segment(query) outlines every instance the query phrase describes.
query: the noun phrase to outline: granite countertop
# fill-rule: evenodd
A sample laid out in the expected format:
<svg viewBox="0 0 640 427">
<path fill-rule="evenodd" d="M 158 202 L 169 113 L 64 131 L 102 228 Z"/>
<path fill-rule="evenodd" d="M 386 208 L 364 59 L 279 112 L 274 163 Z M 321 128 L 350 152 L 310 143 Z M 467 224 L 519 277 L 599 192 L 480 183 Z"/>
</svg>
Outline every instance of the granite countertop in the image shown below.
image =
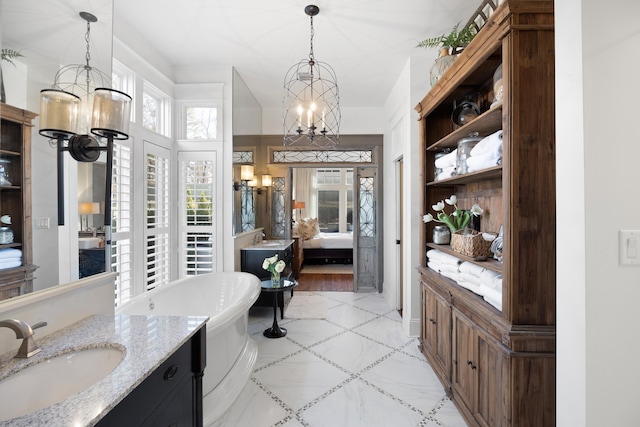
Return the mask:
<svg viewBox="0 0 640 427">
<path fill-rule="evenodd" d="M 15 359 L 15 351 L 0 356 L 0 380 L 26 367 L 63 353 L 93 348 L 115 347 L 124 350 L 125 354 L 120 364 L 110 373 L 90 387 L 56 404 L 21 417 L 5 421 L 0 421 L 0 426 L 35 426 L 40 425 L 93 426 L 122 400 L 183 344 L 189 340 L 205 323 L 208 318 L 201 316 L 155 316 L 133 315 L 95 315 L 84 319 L 49 335 L 38 338 L 38 334 L 42 329 L 36 331 L 35 341 L 42 350 L 37 354 L 27 359 Z M 42 382 L 42 389 L 56 385 Z"/>
<path fill-rule="evenodd" d="M 244 250 L 285 250 L 295 241 L 291 240 L 264 240 L 259 243 L 254 244 L 250 246 L 242 248 Z"/>
</svg>

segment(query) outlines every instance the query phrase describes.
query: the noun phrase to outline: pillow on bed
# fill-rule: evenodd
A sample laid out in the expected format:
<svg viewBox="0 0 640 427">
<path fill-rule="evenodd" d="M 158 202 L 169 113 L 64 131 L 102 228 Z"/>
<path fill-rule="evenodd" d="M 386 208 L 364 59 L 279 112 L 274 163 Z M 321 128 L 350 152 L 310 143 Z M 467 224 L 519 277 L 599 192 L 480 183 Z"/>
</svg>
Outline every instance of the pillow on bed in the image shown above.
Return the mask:
<svg viewBox="0 0 640 427">
<path fill-rule="evenodd" d="M 318 222 L 317 218 L 307 218 L 299 220 L 298 229 L 299 234 L 304 240 L 308 240 L 318 235 L 320 231 Z"/>
</svg>

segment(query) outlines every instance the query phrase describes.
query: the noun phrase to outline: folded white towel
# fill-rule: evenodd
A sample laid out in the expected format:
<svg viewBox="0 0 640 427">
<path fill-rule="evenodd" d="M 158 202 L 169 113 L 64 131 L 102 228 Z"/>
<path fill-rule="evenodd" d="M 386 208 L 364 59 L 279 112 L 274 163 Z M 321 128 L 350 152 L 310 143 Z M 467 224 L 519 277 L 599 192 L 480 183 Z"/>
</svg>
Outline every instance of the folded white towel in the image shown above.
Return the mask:
<svg viewBox="0 0 640 427">
<path fill-rule="evenodd" d="M 455 274 L 459 273 L 459 271 L 457 267 L 457 265 L 449 264 L 444 264 L 437 262 L 433 261 L 429 261 L 427 264 L 428 267 L 442 274 L 445 273 L 451 273 Z"/>
<path fill-rule="evenodd" d="M 483 154 L 489 152 L 495 152 L 499 148 L 501 153 L 502 147 L 503 130 L 499 130 L 490 135 L 486 136 L 475 145 L 470 152 L 470 156 L 475 156 Z"/>
<path fill-rule="evenodd" d="M 497 290 L 483 286 L 482 285 L 480 291 L 483 296 L 484 300 L 495 307 L 499 310 L 502 310 L 502 290 Z"/>
<path fill-rule="evenodd" d="M 459 275 L 460 280 L 474 284 L 474 285 L 479 287 L 481 284 L 480 279 L 477 275 L 471 274 L 467 272 L 460 272 Z"/>
<path fill-rule="evenodd" d="M 444 271 L 440 273 L 440 274 L 455 281 L 458 281 L 459 277 L 459 273 L 455 273 L 446 271 Z"/>
<path fill-rule="evenodd" d="M 435 160 L 435 164 L 436 168 L 444 169 L 451 166 L 455 166 L 457 161 L 457 149 L 454 149 L 453 151 L 443 156 L 438 158 Z"/>
<path fill-rule="evenodd" d="M 18 249 L 14 248 L 3 248 L 5 249 L 0 249 L 0 259 L 20 257 L 22 256 L 22 251 Z"/>
<path fill-rule="evenodd" d="M 449 166 L 451 167 L 443 168 L 442 170 L 437 176 L 435 180 L 439 180 L 443 179 L 450 178 L 456 174 L 456 166 Z"/>
<path fill-rule="evenodd" d="M 9 261 L 2 260 L 1 262 L 0 260 L 0 269 L 6 269 L 11 268 L 18 267 L 22 264 L 21 260 L 17 260 Z"/>
<path fill-rule="evenodd" d="M 485 270 L 485 268 L 470 262 L 464 262 L 460 264 L 459 269 L 461 273 L 464 273 L 472 275 L 479 279 L 481 275 Z"/>
<path fill-rule="evenodd" d="M 474 157 L 470 157 L 466 160 L 467 166 L 467 172 L 474 172 L 489 168 L 497 165 L 502 164 L 502 156 L 499 157 L 493 157 L 485 159 L 474 159 Z"/>
<path fill-rule="evenodd" d="M 502 289 L 502 275 L 493 271 L 485 269 L 480 275 L 480 281 L 482 285 L 487 286 L 494 289 Z"/>
<path fill-rule="evenodd" d="M 427 256 L 431 262 L 431 260 L 438 262 L 442 264 L 452 264 L 457 265 L 463 262 L 462 260 L 456 257 L 443 252 L 436 249 L 432 249 L 427 252 Z"/>
<path fill-rule="evenodd" d="M 481 295 L 480 293 L 481 289 L 480 285 L 477 284 L 473 282 L 469 282 L 464 280 L 464 279 L 459 278 L 457 281 L 458 285 L 475 293 Z"/>
</svg>

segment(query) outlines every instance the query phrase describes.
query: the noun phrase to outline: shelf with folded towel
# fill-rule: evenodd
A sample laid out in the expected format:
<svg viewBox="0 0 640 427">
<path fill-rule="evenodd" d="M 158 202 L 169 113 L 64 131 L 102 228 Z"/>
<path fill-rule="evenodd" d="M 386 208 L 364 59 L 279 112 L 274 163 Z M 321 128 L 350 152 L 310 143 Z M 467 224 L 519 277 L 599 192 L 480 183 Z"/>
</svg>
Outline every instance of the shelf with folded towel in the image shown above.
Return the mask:
<svg viewBox="0 0 640 427">
<path fill-rule="evenodd" d="M 475 172 L 454 176 L 450 178 L 441 179 L 436 181 L 428 182 L 426 186 L 446 186 L 467 184 L 470 183 L 502 178 L 502 165 L 496 165 L 498 166 L 491 167 Z"/>
<path fill-rule="evenodd" d="M 478 132 L 480 136 L 484 136 L 494 132 L 502 128 L 502 102 L 500 102 L 467 124 L 453 131 L 427 148 L 428 151 L 439 151 L 445 148 L 456 148 L 459 140 L 468 136 L 472 133 Z"/>
<path fill-rule="evenodd" d="M 503 269 L 503 264 L 496 260 L 488 258 L 485 260 L 480 261 L 480 260 L 463 255 L 452 250 L 450 245 L 444 245 L 431 243 L 427 243 L 428 248 L 436 249 L 465 261 L 467 261 L 487 269 L 498 273 L 502 273 Z"/>
</svg>

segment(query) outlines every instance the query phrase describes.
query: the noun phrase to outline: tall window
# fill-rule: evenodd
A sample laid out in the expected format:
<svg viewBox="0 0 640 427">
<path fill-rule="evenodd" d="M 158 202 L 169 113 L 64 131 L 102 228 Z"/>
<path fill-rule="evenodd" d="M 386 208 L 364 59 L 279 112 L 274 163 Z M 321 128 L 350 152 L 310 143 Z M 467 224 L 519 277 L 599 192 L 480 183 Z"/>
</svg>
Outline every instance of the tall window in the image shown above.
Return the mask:
<svg viewBox="0 0 640 427">
<path fill-rule="evenodd" d="M 148 150 L 145 157 L 146 161 L 146 228 L 145 236 L 146 240 L 146 290 L 150 290 L 161 284 L 169 282 L 169 267 L 170 257 L 169 234 L 169 214 L 170 210 L 169 197 L 169 150 L 147 143 L 144 147 Z"/>
<path fill-rule="evenodd" d="M 132 168 L 132 161 L 130 141 L 114 142 L 113 174 L 112 183 L 112 212 L 111 261 L 112 271 L 117 271 L 115 294 L 115 305 L 118 306 L 132 298 L 132 265 L 131 242 L 132 186 L 131 176 Z"/>
<path fill-rule="evenodd" d="M 180 227 L 179 234 L 181 241 L 182 255 L 179 269 L 181 277 L 200 274 L 215 271 L 215 241 L 214 236 L 215 214 L 215 153 L 184 152 L 179 154 L 180 174 L 181 179 L 180 214 Z"/>
<path fill-rule="evenodd" d="M 353 169 L 328 168 L 324 169 L 317 169 L 316 174 L 316 186 L 318 205 L 318 220 L 321 231 L 326 232 L 345 232 L 352 231 L 353 205 Z"/>
<path fill-rule="evenodd" d="M 143 108 L 142 125 L 147 129 L 171 138 L 171 128 L 170 123 L 171 111 L 170 107 L 171 103 L 170 97 L 146 81 L 144 83 L 142 104 Z"/>
<path fill-rule="evenodd" d="M 136 101 L 135 96 L 135 73 L 116 60 L 113 60 L 112 79 L 112 88 L 128 94 L 132 97 L 131 112 L 131 121 L 135 123 L 135 112 L 136 110 L 135 105 Z"/>
</svg>

